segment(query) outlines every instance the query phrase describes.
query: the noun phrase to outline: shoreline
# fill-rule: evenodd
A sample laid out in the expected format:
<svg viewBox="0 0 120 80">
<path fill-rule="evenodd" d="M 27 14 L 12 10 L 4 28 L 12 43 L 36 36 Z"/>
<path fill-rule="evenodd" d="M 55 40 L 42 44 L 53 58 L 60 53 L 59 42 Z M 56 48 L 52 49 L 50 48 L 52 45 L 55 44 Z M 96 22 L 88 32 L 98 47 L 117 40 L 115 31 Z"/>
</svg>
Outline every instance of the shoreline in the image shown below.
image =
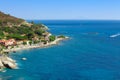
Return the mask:
<svg viewBox="0 0 120 80">
<path fill-rule="evenodd" d="M 49 46 L 58 44 L 60 41 L 65 40 L 70 38 L 68 37 L 64 37 L 66 38 L 58 38 L 55 40 L 46 44 L 41 44 L 41 43 L 29 45 L 20 45 L 17 47 L 10 49 L 6 49 L 2 51 L 7 52 L 9 53 L 10 52 L 16 52 L 17 51 L 29 49 L 40 48 L 48 47 Z"/>
<path fill-rule="evenodd" d="M 53 41 L 46 44 L 41 44 L 43 45 L 38 44 L 30 45 L 21 45 L 21 48 L 20 46 L 16 48 L 8 49 L 3 50 L 6 52 L 8 52 L 9 55 L 9 52 L 14 52 L 15 51 L 16 52 L 17 51 L 29 49 L 40 48 L 48 47 L 49 46 L 58 44 L 60 41 L 65 40 L 70 38 L 68 37 L 64 37 L 66 38 L 58 38 Z M 0 71 L 3 72 L 5 71 L 2 69 L 6 68 L 13 69 L 17 69 L 18 68 L 17 63 L 15 60 L 5 54 L 4 54 L 0 56 Z M 26 60 L 26 58 L 22 58 L 22 60 Z"/>
<path fill-rule="evenodd" d="M 58 44 L 60 41 L 65 40 L 70 38 L 68 37 L 64 37 L 66 38 L 58 38 L 53 41 L 46 44 L 42 44 L 42 46 L 39 42 L 39 44 L 27 45 L 21 45 L 21 48 L 20 46 L 16 48 L 8 49 L 2 50 L 9 53 L 8 54 L 10 53 L 8 52 L 16 52 L 17 51 L 29 49 L 40 48 L 48 47 L 49 46 Z M 13 69 L 17 69 L 18 68 L 17 63 L 15 60 L 5 54 L 3 55 L 1 55 L 0 58 L 0 70 L 1 72 L 5 70 L 2 69 L 6 68 Z M 26 60 L 26 58 L 22 58 L 22 60 Z"/>
</svg>

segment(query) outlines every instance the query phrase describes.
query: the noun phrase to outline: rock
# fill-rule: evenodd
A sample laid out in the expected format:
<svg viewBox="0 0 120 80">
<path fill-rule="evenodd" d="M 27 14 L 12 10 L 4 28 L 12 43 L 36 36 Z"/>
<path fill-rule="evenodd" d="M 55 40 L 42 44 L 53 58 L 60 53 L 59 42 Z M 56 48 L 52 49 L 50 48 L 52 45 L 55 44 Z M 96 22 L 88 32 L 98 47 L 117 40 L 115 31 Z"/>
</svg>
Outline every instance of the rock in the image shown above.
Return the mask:
<svg viewBox="0 0 120 80">
<path fill-rule="evenodd" d="M 7 60 L 12 62 L 16 62 L 16 61 L 8 57 L 6 57 Z"/>
<path fill-rule="evenodd" d="M 4 61 L 4 63 L 3 63 L 6 68 L 15 69 L 16 69 L 17 65 L 16 67 L 16 64 L 9 61 Z"/>
<path fill-rule="evenodd" d="M 27 58 L 22 58 L 22 60 L 27 60 Z"/>
<path fill-rule="evenodd" d="M 5 56 L 2 56 L 1 59 L 1 63 L 2 63 L 4 67 L 12 69 L 16 69 L 17 67 L 17 66 L 14 60 L 9 57 Z"/>
<path fill-rule="evenodd" d="M 4 66 L 0 58 L 0 68 L 4 68 Z"/>
</svg>

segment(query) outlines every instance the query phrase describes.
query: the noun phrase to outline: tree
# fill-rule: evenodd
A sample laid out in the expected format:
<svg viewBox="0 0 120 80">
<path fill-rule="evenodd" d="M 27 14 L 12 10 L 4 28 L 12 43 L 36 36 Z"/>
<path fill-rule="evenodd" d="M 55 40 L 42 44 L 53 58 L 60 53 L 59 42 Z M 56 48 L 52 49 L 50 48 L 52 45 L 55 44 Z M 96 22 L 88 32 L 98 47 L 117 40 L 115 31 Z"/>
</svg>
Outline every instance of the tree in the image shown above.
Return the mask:
<svg viewBox="0 0 120 80">
<path fill-rule="evenodd" d="M 45 31 L 41 29 L 39 30 L 35 30 L 35 34 L 39 35 L 40 37 Z"/>
<path fill-rule="evenodd" d="M 34 38 L 34 33 L 33 32 L 29 32 L 27 35 L 28 39 L 32 40 L 33 36 Z"/>
<path fill-rule="evenodd" d="M 49 41 L 53 41 L 57 38 L 53 35 L 49 36 Z"/>
<path fill-rule="evenodd" d="M 26 45 L 27 43 L 28 42 L 23 42 L 23 45 Z"/>
<path fill-rule="evenodd" d="M 32 43 L 32 41 L 29 41 L 30 46 Z"/>
<path fill-rule="evenodd" d="M 57 37 L 59 38 L 65 38 L 65 36 L 64 35 L 60 35 L 60 36 Z"/>
<path fill-rule="evenodd" d="M 9 34 L 7 37 L 8 39 L 13 38 L 17 40 L 26 40 L 27 38 L 27 36 L 22 36 L 19 34 Z"/>
</svg>

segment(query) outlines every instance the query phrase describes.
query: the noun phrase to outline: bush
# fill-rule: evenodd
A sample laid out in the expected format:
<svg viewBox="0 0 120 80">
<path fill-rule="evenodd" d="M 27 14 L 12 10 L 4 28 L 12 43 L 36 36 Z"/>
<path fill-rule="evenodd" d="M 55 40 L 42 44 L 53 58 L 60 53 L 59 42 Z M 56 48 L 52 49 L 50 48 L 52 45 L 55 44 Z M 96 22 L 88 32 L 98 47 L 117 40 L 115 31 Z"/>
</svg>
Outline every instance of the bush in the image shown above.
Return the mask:
<svg viewBox="0 0 120 80">
<path fill-rule="evenodd" d="M 29 41 L 30 46 L 32 43 L 32 41 Z"/>
<path fill-rule="evenodd" d="M 51 35 L 50 37 L 49 35 L 49 40 L 50 42 L 55 40 L 57 38 L 53 35 Z"/>
<path fill-rule="evenodd" d="M 27 43 L 28 42 L 23 42 L 23 45 L 26 45 Z"/>
<path fill-rule="evenodd" d="M 19 34 L 10 34 L 6 37 L 8 37 L 8 39 L 15 38 L 13 39 L 20 40 L 26 40 L 28 38 L 26 36 L 22 36 Z"/>
<path fill-rule="evenodd" d="M 65 36 L 64 35 L 60 35 L 60 36 L 57 37 L 59 38 L 65 38 Z"/>
<path fill-rule="evenodd" d="M 41 42 L 44 42 L 42 43 L 47 44 L 47 41 L 45 40 L 41 40 Z"/>
<path fill-rule="evenodd" d="M 34 33 L 40 36 L 42 36 L 42 35 L 45 31 L 41 29 L 33 31 L 36 32 Z"/>
<path fill-rule="evenodd" d="M 31 32 L 27 34 L 28 39 L 31 40 L 32 40 L 33 36 L 34 38 L 34 34 L 35 33 Z"/>
<path fill-rule="evenodd" d="M 4 35 L 3 31 L 0 30 L 0 36 L 3 36 Z"/>
<path fill-rule="evenodd" d="M 34 44 L 36 44 L 40 42 L 41 41 L 34 41 Z"/>
</svg>

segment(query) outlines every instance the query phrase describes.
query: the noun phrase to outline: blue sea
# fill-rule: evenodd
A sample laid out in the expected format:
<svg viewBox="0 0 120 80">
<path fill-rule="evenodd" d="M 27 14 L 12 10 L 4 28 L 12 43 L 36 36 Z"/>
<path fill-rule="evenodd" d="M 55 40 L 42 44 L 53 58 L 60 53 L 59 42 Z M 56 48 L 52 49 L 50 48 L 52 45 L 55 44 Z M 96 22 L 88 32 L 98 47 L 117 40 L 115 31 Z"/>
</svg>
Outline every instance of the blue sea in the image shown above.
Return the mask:
<svg viewBox="0 0 120 80">
<path fill-rule="evenodd" d="M 64 35 L 70 37 L 70 39 L 62 41 L 59 44 L 44 48 L 31 49 L 20 51 L 16 53 L 11 53 L 10 56 L 17 61 L 18 65 L 18 69 L 13 70 L 9 69 L 8 69 L 4 72 L 0 72 L 0 80 L 120 80 L 120 35 L 118 35 L 120 32 L 120 21 L 112 21 L 86 20 L 34 20 L 35 23 L 42 23 L 49 27 L 49 32 L 50 32 L 55 35 Z M 24 57 L 28 60 L 24 61 L 20 59 Z M 117 35 L 115 36 L 116 37 L 111 37 L 112 35 Z"/>
</svg>

